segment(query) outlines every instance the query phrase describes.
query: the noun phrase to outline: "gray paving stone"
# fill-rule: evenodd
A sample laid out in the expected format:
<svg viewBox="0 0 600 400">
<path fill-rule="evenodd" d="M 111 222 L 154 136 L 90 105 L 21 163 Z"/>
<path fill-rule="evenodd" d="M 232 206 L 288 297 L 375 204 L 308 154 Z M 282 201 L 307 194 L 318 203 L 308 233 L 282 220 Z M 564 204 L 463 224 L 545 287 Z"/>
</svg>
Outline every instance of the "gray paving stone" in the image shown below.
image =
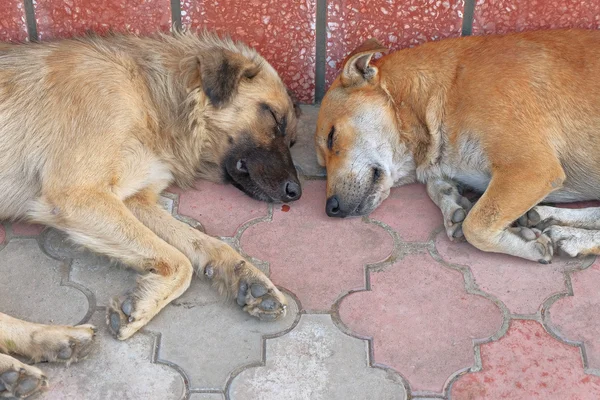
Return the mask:
<svg viewBox="0 0 600 400">
<path fill-rule="evenodd" d="M 224 395 L 215 393 L 192 393 L 190 397 L 190 400 L 225 400 L 225 399 Z"/>
<path fill-rule="evenodd" d="M 96 298 L 96 302 L 98 306 L 107 306 L 111 298 L 121 294 L 135 287 L 136 279 L 138 275 L 136 272 L 111 261 L 106 257 L 89 252 L 87 252 L 72 261 L 69 277 L 71 281 L 81 284 L 90 290 Z"/>
<path fill-rule="evenodd" d="M 306 105 L 301 107 L 303 114 L 300 119 L 298 126 L 297 137 L 296 143 L 291 149 L 292 157 L 295 164 L 303 175 L 317 177 L 324 177 L 326 172 L 324 168 L 320 167 L 317 162 L 314 140 L 317 119 L 319 110 L 318 106 L 312 106 Z"/>
<path fill-rule="evenodd" d="M 41 244 L 45 251 L 51 256 L 57 259 L 68 259 L 82 256 L 89 252 L 81 246 L 78 246 L 71 242 L 63 232 L 55 229 L 50 228 L 43 233 L 40 239 Z"/>
<path fill-rule="evenodd" d="M 62 277 L 66 272 L 66 266 L 61 262 L 48 257 L 40 248 L 37 241 L 33 239 L 17 239 L 13 238 L 0 253 L 0 311 L 16 317 L 39 323 L 70 324 L 79 323 L 85 316 L 89 307 L 87 297 L 79 290 L 73 287 L 61 286 Z"/>
<path fill-rule="evenodd" d="M 262 335 L 272 334 L 284 331 L 292 325 L 297 313 L 297 304 L 290 298 L 288 312 L 282 320 L 274 322 L 264 322 L 243 312 L 232 299 L 226 300 L 217 293 L 208 283 L 195 279 L 186 293 L 168 306 L 148 325 L 147 329 L 163 334 L 158 358 L 177 364 L 188 374 L 191 389 L 223 389 L 230 374 L 240 367 L 262 361 Z"/>
<path fill-rule="evenodd" d="M 349 399 L 356 400 L 395 400 L 407 398 L 406 390 L 398 377 L 393 373 L 367 366 L 367 346 L 365 341 L 345 335 L 335 327 L 329 315 L 302 315 L 300 322 L 292 331 L 281 337 L 267 340 L 266 349 L 266 365 L 245 370 L 234 378 L 229 389 L 229 395 L 232 400 L 258 399 L 265 400 L 345 400 Z"/>
<path fill-rule="evenodd" d="M 43 400 L 83 399 L 88 400 L 160 400 L 183 399 L 185 388 L 183 378 L 176 370 L 167 365 L 150 363 L 154 349 L 155 336 L 139 332 L 126 341 L 118 341 L 110 336 L 104 322 L 104 311 L 97 311 L 92 317 L 91 322 L 99 328 L 96 340 L 96 347 L 86 359 L 67 368 L 61 364 L 44 364 L 40 365 L 50 379 L 50 389 L 43 395 Z"/>
</svg>

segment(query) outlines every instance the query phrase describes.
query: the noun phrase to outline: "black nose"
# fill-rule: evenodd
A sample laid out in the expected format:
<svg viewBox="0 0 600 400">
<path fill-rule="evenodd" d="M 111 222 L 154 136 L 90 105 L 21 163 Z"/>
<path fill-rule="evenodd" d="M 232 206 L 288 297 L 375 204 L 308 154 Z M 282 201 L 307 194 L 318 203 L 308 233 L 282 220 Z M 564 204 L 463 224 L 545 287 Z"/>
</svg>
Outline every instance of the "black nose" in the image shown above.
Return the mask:
<svg viewBox="0 0 600 400">
<path fill-rule="evenodd" d="M 326 214 L 330 217 L 342 217 L 344 216 L 340 209 L 340 204 L 337 195 L 332 195 L 334 196 L 329 197 L 326 202 Z"/>
<path fill-rule="evenodd" d="M 301 188 L 299 184 L 295 182 L 291 181 L 287 181 L 284 185 L 285 196 L 284 201 L 293 201 L 299 199 L 301 195 Z"/>
</svg>

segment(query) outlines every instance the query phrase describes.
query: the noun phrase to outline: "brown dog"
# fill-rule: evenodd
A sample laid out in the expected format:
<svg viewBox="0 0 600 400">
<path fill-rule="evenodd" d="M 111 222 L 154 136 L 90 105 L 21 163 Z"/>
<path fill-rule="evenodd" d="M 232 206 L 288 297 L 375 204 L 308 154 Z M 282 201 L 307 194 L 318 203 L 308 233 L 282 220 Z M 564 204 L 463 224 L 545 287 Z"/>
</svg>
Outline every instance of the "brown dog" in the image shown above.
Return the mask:
<svg viewBox="0 0 600 400">
<path fill-rule="evenodd" d="M 247 313 L 269 321 L 285 315 L 286 298 L 262 272 L 249 263 L 229 246 L 173 218 L 157 204 L 158 194 L 173 182 L 187 187 L 197 178 L 229 182 L 255 198 L 268 201 L 293 201 L 302 194 L 289 149 L 295 139 L 298 110 L 274 69 L 251 48 L 207 34 L 201 37 L 187 33 L 149 38 L 121 35 L 58 41 L 54 43 L 4 46 L 0 50 L 0 193 L 0 219 L 24 218 L 65 231 L 73 241 L 127 264 L 142 274 L 134 291 L 113 300 L 106 315 L 109 328 L 118 339 L 129 338 L 163 308 L 187 289 L 195 269 L 224 292 L 234 297 Z M 93 336 L 93 326 L 59 327 L 28 323 L 0 314 L 0 352 L 17 353 L 35 360 L 75 361 L 85 353 Z M 41 371 L 0 353 L 0 396 L 27 396 L 46 383 Z"/>
<path fill-rule="evenodd" d="M 600 198 L 600 31 L 565 30 L 450 39 L 396 52 L 371 63 L 372 55 L 387 50 L 374 40 L 368 40 L 348 56 L 340 74 L 324 98 L 319 115 L 316 139 L 319 162 L 327 168 L 327 215 L 337 217 L 368 214 L 387 197 L 392 186 L 417 181 L 426 183 L 429 195 L 442 211 L 448 236 L 452 239 L 464 238 L 481 250 L 508 254 L 549 264 L 555 250 L 574 256 L 600 253 L 600 208 L 570 210 L 536 205 L 541 202 L 567 202 Z M 458 183 L 484 193 L 474 207 L 458 192 Z M 513 225 L 518 218 L 521 226 Z"/>
</svg>

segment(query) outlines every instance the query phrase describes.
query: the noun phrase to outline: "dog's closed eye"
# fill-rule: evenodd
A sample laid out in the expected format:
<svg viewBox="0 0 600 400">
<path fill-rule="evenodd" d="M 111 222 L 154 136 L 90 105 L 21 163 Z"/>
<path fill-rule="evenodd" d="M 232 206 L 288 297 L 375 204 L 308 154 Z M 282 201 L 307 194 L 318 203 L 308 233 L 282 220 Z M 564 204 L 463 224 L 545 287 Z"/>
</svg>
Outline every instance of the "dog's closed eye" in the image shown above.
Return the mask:
<svg viewBox="0 0 600 400">
<path fill-rule="evenodd" d="M 333 146 L 335 131 L 335 127 L 332 126 L 332 127 L 329 133 L 327 141 L 327 146 L 328 150 L 332 150 Z"/>
</svg>

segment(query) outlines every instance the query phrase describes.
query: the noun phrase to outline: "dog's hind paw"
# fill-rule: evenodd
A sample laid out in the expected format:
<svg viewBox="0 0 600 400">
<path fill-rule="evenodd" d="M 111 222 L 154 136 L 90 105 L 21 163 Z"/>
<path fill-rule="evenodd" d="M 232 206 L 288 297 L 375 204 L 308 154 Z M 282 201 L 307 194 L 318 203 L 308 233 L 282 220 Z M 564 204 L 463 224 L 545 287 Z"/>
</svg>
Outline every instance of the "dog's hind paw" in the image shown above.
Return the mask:
<svg viewBox="0 0 600 400">
<path fill-rule="evenodd" d="M 531 228 L 536 228 L 542 231 L 549 227 L 558 224 L 560 222 L 553 218 L 553 210 L 557 210 L 553 207 L 543 206 L 535 206 L 517 220 L 517 225 L 519 226 Z"/>
<path fill-rule="evenodd" d="M 32 346 L 34 347 L 31 356 L 36 361 L 63 362 L 69 364 L 85 358 L 91 350 L 96 331 L 94 326 L 88 324 L 77 326 L 52 326 L 46 327 L 42 330 L 31 333 Z"/>
<path fill-rule="evenodd" d="M 25 399 L 44 389 L 48 386 L 48 381 L 41 370 L 33 366 L 27 365 L 15 360 L 12 364 L 0 369 L 0 398 L 10 398 Z"/>
<path fill-rule="evenodd" d="M 554 253 L 554 248 L 552 239 L 549 236 L 538 229 L 521 226 L 519 227 L 509 228 L 509 231 L 516 235 L 526 242 L 527 252 L 530 254 L 522 255 L 526 258 L 537 261 L 542 264 L 550 264 Z"/>
<path fill-rule="evenodd" d="M 114 297 L 111 301 L 109 307 L 107 308 L 106 321 L 110 332 L 116 339 L 125 340 L 131 336 L 145 324 L 136 318 L 136 299 L 131 295 L 124 295 L 122 296 Z"/>
</svg>

